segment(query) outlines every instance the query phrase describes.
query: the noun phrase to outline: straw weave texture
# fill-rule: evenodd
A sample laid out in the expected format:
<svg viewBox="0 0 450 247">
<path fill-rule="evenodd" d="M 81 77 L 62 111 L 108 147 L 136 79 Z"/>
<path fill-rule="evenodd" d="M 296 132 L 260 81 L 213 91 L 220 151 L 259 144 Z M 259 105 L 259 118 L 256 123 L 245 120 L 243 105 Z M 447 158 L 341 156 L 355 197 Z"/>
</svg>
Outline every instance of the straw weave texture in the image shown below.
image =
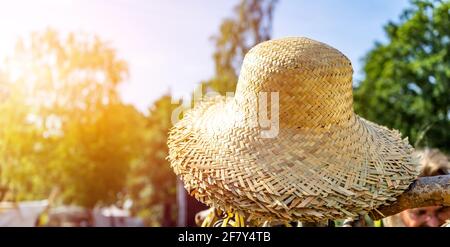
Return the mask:
<svg viewBox="0 0 450 247">
<path fill-rule="evenodd" d="M 171 129 L 168 142 L 170 163 L 176 174 L 184 181 L 185 187 L 192 195 L 205 204 L 225 210 L 233 209 L 257 219 L 317 221 L 327 219 L 339 219 L 356 216 L 391 202 L 410 185 L 417 175 L 414 164 L 418 161 L 412 156 L 413 149 L 398 131 L 388 129 L 357 116 L 353 111 L 352 78 L 353 71 L 350 61 L 339 51 L 325 44 L 306 38 L 293 37 L 267 41 L 252 48 L 245 57 L 234 98 L 217 97 L 204 101 L 191 110 Z M 254 122 L 258 117 L 259 102 L 255 96 L 262 92 L 278 92 L 279 96 L 279 134 L 272 138 L 263 138 L 260 133 L 265 129 Z"/>
</svg>

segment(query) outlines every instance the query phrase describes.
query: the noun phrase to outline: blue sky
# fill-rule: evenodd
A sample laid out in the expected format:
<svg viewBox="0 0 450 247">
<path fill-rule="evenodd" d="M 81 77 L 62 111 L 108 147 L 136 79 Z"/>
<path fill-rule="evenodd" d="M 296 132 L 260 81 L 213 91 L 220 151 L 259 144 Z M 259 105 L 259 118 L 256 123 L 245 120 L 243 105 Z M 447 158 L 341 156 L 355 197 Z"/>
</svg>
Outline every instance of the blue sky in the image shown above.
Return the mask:
<svg viewBox="0 0 450 247">
<path fill-rule="evenodd" d="M 177 97 L 190 93 L 200 81 L 210 78 L 214 72 L 212 59 L 213 45 L 209 39 L 217 31 L 222 19 L 231 15 L 233 6 L 239 1 L 233 0 L 218 0 L 214 1 L 202 0 L 42 0 L 38 1 L 26 0 L 0 0 L 0 57 L 8 54 L 18 36 L 25 36 L 32 31 L 42 30 L 49 27 L 65 32 L 74 31 L 81 31 L 98 34 L 103 40 L 110 41 L 111 45 L 118 50 L 120 56 L 130 63 L 131 78 L 119 88 L 125 102 L 134 104 L 143 111 L 159 97 L 170 90 Z M 362 66 L 360 60 L 369 49 L 373 47 L 375 40 L 385 40 L 382 26 L 390 20 L 397 20 L 402 10 L 409 5 L 408 0 L 318 0 L 311 1 L 302 0 L 280 0 L 275 11 L 273 27 L 273 37 L 296 36 L 306 36 L 329 44 L 340 50 L 352 60 L 357 78 Z"/>
</svg>

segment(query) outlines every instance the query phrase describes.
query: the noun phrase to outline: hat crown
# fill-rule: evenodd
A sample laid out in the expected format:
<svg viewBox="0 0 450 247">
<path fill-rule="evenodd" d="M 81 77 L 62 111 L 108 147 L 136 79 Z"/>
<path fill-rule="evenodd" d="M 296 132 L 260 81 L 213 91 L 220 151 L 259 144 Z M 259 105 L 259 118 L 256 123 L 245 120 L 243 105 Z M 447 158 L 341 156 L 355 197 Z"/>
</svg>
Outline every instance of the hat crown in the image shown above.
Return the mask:
<svg viewBox="0 0 450 247">
<path fill-rule="evenodd" d="M 267 97 L 270 101 L 270 92 L 279 92 L 279 116 L 281 125 L 292 127 L 323 127 L 333 124 L 339 124 L 348 121 L 353 113 L 352 78 L 353 71 L 350 60 L 336 49 L 323 43 L 306 38 L 293 37 L 273 40 L 263 42 L 252 48 L 246 55 L 242 66 L 236 91 L 236 100 L 238 104 L 245 108 L 254 106 L 256 102 L 251 101 L 262 92 L 268 92 Z"/>
</svg>

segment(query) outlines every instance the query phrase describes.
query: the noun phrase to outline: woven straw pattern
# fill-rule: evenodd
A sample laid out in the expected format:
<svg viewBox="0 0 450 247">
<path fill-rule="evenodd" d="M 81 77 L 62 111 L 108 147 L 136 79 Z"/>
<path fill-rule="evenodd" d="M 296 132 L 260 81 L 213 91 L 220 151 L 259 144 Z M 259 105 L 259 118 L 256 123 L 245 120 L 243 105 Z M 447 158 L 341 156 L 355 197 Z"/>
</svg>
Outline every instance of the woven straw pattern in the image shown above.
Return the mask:
<svg viewBox="0 0 450 247">
<path fill-rule="evenodd" d="M 294 220 L 311 221 L 355 217 L 392 201 L 407 188 L 417 175 L 414 165 L 416 161 L 412 155 L 413 149 L 399 133 L 363 119 L 353 112 L 352 87 L 352 69 L 350 61 L 339 51 L 325 44 L 306 38 L 285 38 L 261 43 L 250 50 L 245 58 L 240 75 L 235 97 L 230 100 L 220 97 L 206 100 L 187 113 L 184 118 L 174 126 L 169 135 L 169 159 L 176 174 L 182 178 L 188 191 L 203 203 L 227 211 L 233 209 L 254 219 L 267 220 L 273 219 L 290 221 Z M 254 96 L 261 92 L 279 92 L 279 134 L 274 138 L 262 138 L 260 133 L 263 129 L 252 122 L 257 117 L 258 101 Z"/>
</svg>

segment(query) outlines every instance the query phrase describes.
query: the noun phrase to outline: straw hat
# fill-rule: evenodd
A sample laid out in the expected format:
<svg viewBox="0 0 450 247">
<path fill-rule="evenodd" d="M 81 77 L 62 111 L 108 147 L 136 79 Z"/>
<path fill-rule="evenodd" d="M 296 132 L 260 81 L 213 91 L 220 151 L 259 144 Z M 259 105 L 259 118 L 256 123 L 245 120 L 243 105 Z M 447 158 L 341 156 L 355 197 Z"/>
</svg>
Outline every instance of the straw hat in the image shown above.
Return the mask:
<svg viewBox="0 0 450 247">
<path fill-rule="evenodd" d="M 400 133 L 375 124 L 356 115 L 353 110 L 352 87 L 352 67 L 350 61 L 339 51 L 323 43 L 306 38 L 291 37 L 263 42 L 253 48 L 246 54 L 240 74 L 235 96 L 231 98 L 217 97 L 202 102 L 185 114 L 184 118 L 171 129 L 168 140 L 169 152 L 168 158 L 174 171 L 184 182 L 186 189 L 199 200 L 207 205 L 227 210 L 233 209 L 259 219 L 271 219 L 312 221 L 353 217 L 393 201 L 397 195 L 403 192 L 417 175 L 412 154 L 413 150 L 406 139 L 402 140 Z M 272 126 L 278 125 L 278 131 L 270 132 L 259 121 L 261 109 L 267 105 L 257 97 L 265 93 L 267 100 L 276 104 L 267 104 L 268 116 L 275 115 L 279 119 L 269 119 Z"/>
</svg>

